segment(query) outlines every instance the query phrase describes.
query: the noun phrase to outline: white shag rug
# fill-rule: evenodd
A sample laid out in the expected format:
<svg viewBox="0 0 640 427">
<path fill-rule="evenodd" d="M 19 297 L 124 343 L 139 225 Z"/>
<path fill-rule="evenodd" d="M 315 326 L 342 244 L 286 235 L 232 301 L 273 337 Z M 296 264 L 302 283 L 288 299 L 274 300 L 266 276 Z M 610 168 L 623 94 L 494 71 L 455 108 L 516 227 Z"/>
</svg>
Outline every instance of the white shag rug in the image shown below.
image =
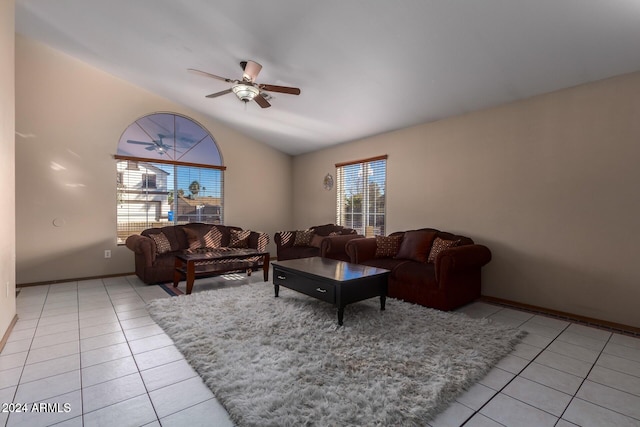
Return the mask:
<svg viewBox="0 0 640 427">
<path fill-rule="evenodd" d="M 229 413 L 232 420 L 239 426 L 295 426 L 308 425 L 331 426 L 396 426 L 423 425 L 444 409 L 461 393 L 481 378 L 503 357 L 513 350 L 524 334 L 520 331 L 457 313 L 448 313 L 388 298 L 385 311 L 380 311 L 379 297 L 346 306 L 343 327 L 337 326 L 337 309 L 331 305 L 280 286 L 280 297 L 275 298 L 272 284 L 259 283 L 156 300 L 148 304 L 150 314 L 171 337 L 177 346 Z"/>
</svg>

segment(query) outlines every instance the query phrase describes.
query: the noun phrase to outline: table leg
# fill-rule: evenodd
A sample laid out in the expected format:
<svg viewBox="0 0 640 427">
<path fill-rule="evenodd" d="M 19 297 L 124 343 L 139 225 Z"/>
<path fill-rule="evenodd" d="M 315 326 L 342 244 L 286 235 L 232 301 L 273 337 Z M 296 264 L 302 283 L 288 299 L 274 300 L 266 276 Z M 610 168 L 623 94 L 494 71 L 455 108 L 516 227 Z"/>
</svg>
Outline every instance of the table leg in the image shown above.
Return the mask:
<svg viewBox="0 0 640 427">
<path fill-rule="evenodd" d="M 175 264 L 174 262 L 175 269 L 174 273 L 173 286 L 176 287 L 178 286 L 179 282 L 182 278 L 182 273 L 178 270 L 183 267 L 183 263 L 181 259 L 175 258 Z"/>
<path fill-rule="evenodd" d="M 279 286 L 278 284 L 274 284 L 274 287 L 275 297 L 278 297 L 279 295 Z"/>
<path fill-rule="evenodd" d="M 195 278 L 195 262 L 193 261 L 187 261 L 187 265 L 186 286 L 186 295 L 191 294 Z"/>
<path fill-rule="evenodd" d="M 265 282 L 269 281 L 268 280 L 269 272 L 270 254 L 268 253 L 264 255 L 263 260 L 263 277 Z"/>
<path fill-rule="evenodd" d="M 386 297 L 385 295 L 381 295 L 380 297 L 380 301 L 381 311 L 384 311 L 385 309 Z"/>
<path fill-rule="evenodd" d="M 339 306 L 338 309 L 338 323 L 341 327 L 343 325 L 344 309 L 344 307 L 343 306 Z"/>
</svg>

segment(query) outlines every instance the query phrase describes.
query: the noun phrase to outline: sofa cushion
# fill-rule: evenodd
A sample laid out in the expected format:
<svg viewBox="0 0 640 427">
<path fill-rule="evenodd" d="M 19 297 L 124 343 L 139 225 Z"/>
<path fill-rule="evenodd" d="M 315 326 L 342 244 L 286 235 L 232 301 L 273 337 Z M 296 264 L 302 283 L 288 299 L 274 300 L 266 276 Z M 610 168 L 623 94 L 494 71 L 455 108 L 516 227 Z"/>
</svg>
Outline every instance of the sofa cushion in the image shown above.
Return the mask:
<svg viewBox="0 0 640 427">
<path fill-rule="evenodd" d="M 434 264 L 410 262 L 407 262 L 392 272 L 394 281 L 405 284 L 410 284 L 419 288 L 437 288 L 437 284 L 435 276 L 435 269 Z"/>
<path fill-rule="evenodd" d="M 248 248 L 248 242 L 251 231 L 249 230 L 240 230 L 230 229 L 230 242 L 229 247 L 234 248 Z"/>
<path fill-rule="evenodd" d="M 435 262 L 437 255 L 444 250 L 458 245 L 460 241 L 458 240 L 446 240 L 439 237 L 436 237 L 433 242 L 428 258 L 428 262 L 431 263 Z"/>
<path fill-rule="evenodd" d="M 323 240 L 326 236 L 322 236 L 317 234 L 313 234 L 313 236 L 311 239 L 309 246 L 311 246 L 316 248 L 320 248 Z"/>
<path fill-rule="evenodd" d="M 422 230 L 406 231 L 403 238 L 398 252 L 395 258 L 407 259 L 423 263 L 427 262 L 429 252 L 433 241 L 435 237 L 435 232 Z"/>
<path fill-rule="evenodd" d="M 160 255 L 172 251 L 171 245 L 168 239 L 164 233 L 161 232 L 159 233 L 150 234 L 149 237 L 155 242 L 156 246 L 156 254 Z"/>
<path fill-rule="evenodd" d="M 297 230 L 295 233 L 295 237 L 293 246 L 311 246 L 311 241 L 313 237 L 314 233 L 314 231 L 310 230 Z"/>
<path fill-rule="evenodd" d="M 204 234 L 203 239 L 205 247 L 212 248 L 217 248 L 221 247 L 222 241 L 222 234 L 216 226 L 213 226 L 208 232 Z"/>
<path fill-rule="evenodd" d="M 402 235 L 396 235 L 394 236 L 375 236 L 376 242 L 376 248 L 375 257 L 378 258 L 391 257 L 395 257 L 399 251 L 402 240 Z"/>
<path fill-rule="evenodd" d="M 194 250 L 202 247 L 202 243 L 200 237 L 196 231 L 185 227 L 183 229 L 187 239 L 189 249 L 190 249 Z"/>
<path fill-rule="evenodd" d="M 397 267 L 403 265 L 410 263 L 411 262 L 404 259 L 390 258 L 374 258 L 361 262 L 361 264 L 373 267 L 385 269 L 392 271 Z"/>
</svg>

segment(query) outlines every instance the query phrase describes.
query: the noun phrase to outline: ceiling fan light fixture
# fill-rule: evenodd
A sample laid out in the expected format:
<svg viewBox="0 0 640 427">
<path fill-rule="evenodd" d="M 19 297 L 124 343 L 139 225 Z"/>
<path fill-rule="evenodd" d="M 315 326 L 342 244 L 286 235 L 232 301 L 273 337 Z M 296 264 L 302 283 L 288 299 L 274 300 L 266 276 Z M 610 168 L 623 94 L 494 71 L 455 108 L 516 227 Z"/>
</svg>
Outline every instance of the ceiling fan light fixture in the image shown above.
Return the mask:
<svg viewBox="0 0 640 427">
<path fill-rule="evenodd" d="M 237 97 L 241 100 L 245 102 L 252 101 L 255 97 L 259 95 L 259 89 L 251 84 L 239 83 L 232 86 L 232 90 Z"/>
</svg>

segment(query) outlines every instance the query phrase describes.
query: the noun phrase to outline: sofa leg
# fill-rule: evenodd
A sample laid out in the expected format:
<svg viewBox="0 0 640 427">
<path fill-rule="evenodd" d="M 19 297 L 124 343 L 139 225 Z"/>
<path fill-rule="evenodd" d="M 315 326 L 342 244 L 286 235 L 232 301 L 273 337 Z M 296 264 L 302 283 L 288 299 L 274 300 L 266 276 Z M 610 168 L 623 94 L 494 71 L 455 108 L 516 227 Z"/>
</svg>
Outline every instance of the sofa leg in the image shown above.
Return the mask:
<svg viewBox="0 0 640 427">
<path fill-rule="evenodd" d="M 250 270 L 249 268 L 247 271 L 247 276 L 251 276 L 252 272 L 251 268 Z"/>
</svg>

